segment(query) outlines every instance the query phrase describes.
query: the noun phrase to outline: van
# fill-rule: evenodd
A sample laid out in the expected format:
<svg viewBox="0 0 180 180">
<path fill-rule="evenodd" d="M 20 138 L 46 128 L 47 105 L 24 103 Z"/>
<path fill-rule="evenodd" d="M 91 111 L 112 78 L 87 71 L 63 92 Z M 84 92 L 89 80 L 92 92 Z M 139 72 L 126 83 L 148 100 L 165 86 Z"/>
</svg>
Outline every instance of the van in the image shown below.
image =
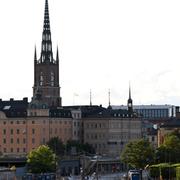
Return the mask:
<svg viewBox="0 0 180 180">
<path fill-rule="evenodd" d="M 128 173 L 128 180 L 141 180 L 141 174 L 139 170 L 129 170 Z"/>
</svg>

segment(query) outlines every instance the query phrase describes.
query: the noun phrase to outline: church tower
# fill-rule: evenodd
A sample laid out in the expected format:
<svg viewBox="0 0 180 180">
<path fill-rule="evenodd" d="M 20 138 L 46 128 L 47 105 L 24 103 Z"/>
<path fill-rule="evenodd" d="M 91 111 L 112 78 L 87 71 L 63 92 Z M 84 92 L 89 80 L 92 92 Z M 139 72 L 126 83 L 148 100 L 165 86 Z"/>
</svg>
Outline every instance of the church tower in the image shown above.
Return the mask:
<svg viewBox="0 0 180 180">
<path fill-rule="evenodd" d="M 34 59 L 34 77 L 33 96 L 32 101 L 31 103 L 35 105 L 38 102 L 42 102 L 39 104 L 42 104 L 47 107 L 57 107 L 61 106 L 60 88 L 59 83 L 59 58 L 58 49 L 57 47 L 56 59 L 53 58 L 52 46 L 51 35 L 50 26 L 49 11 L 48 4 L 48 0 L 45 0 L 44 22 L 43 27 L 40 58 L 38 59 L 37 60 L 36 48 L 35 46 Z"/>
</svg>

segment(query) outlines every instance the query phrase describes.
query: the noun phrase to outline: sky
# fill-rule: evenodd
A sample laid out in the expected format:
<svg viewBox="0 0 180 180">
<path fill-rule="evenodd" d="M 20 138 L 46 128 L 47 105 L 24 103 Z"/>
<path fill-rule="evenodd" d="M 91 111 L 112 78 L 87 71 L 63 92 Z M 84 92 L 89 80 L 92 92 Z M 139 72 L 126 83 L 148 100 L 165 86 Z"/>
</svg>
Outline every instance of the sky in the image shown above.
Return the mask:
<svg viewBox="0 0 180 180">
<path fill-rule="evenodd" d="M 111 93 L 111 105 L 118 105 L 127 104 L 129 84 L 130 81 L 133 101 L 134 104 L 167 104 L 180 105 L 180 17 L 180 0 L 71 0 L 49 0 L 50 21 L 53 46 L 54 58 L 57 46 L 59 47 L 60 65 L 60 81 L 62 101 L 63 105 L 84 105 L 90 103 L 90 88 L 92 92 L 92 104 L 108 106 L 108 94 L 109 88 Z M 34 73 L 33 67 L 34 59 L 34 47 L 37 46 L 37 56 L 40 56 L 45 0 L 0 0 L 0 20 L 1 24 L 0 33 L 0 98 L 7 100 L 11 98 L 20 99 L 27 97 L 31 101 Z"/>
</svg>

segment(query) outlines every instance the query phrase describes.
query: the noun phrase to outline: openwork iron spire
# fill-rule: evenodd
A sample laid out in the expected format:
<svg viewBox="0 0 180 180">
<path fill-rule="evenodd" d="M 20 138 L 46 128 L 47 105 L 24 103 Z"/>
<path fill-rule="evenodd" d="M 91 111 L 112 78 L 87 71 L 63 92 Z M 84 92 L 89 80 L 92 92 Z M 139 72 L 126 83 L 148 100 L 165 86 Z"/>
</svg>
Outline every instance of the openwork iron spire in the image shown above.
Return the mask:
<svg viewBox="0 0 180 180">
<path fill-rule="evenodd" d="M 49 14 L 48 1 L 48 0 L 45 1 L 45 6 L 44 19 L 44 31 L 50 31 L 50 25 Z"/>
<path fill-rule="evenodd" d="M 43 31 L 42 36 L 41 53 L 40 61 L 41 63 L 43 62 L 47 63 L 48 62 L 52 62 L 52 63 L 54 62 L 53 58 L 52 45 L 51 39 L 50 22 L 49 15 L 48 0 L 45 0 L 45 4 L 44 19 Z"/>
</svg>

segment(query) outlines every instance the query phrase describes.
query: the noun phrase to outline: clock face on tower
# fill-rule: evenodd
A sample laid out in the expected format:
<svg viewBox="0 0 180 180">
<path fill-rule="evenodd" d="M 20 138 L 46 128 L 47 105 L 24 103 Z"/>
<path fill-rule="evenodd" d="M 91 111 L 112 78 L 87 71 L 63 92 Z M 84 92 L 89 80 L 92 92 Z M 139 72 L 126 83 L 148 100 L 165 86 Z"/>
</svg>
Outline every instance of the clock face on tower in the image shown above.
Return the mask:
<svg viewBox="0 0 180 180">
<path fill-rule="evenodd" d="M 133 105 L 130 103 L 128 103 L 128 106 L 131 107 Z"/>
</svg>

